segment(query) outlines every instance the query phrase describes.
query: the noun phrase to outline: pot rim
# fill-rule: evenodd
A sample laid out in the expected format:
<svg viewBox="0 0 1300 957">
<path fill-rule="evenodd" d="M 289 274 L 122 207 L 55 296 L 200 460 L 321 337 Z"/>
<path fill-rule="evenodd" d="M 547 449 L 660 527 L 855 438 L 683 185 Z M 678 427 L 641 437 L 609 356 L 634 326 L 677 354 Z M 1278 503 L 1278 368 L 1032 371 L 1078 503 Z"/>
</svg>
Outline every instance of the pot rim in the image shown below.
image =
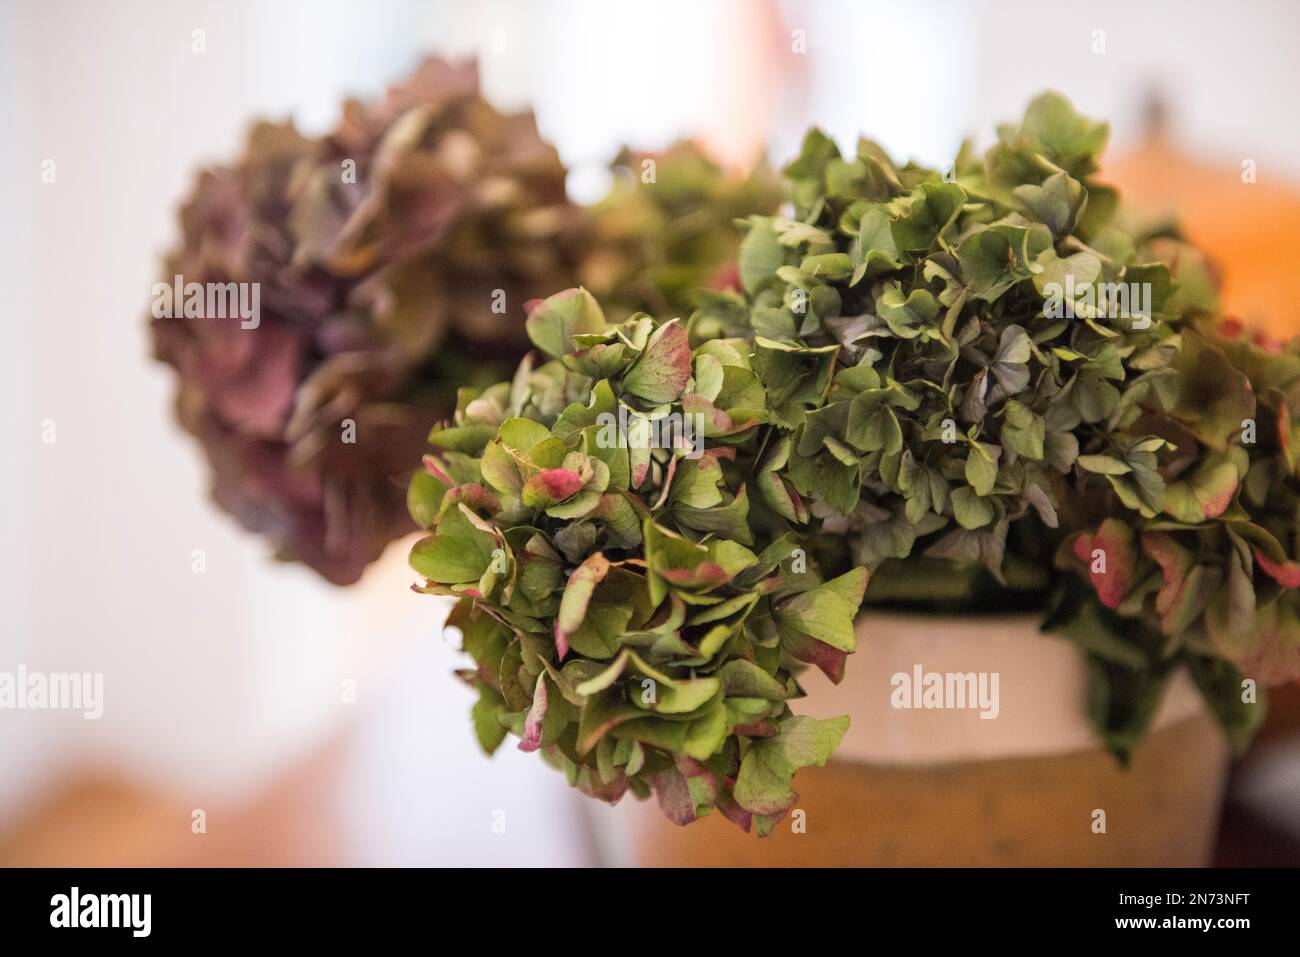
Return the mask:
<svg viewBox="0 0 1300 957">
<path fill-rule="evenodd" d="M 794 707 L 797 712 L 825 718 L 846 714 L 852 719 L 835 758 L 873 764 L 913 766 L 1062 754 L 1103 748 L 1089 721 L 1086 709 L 1087 672 L 1082 650 L 1059 634 L 1040 631 L 1041 615 L 1029 612 L 958 615 L 865 608 L 855 622 L 858 650 L 848 658 L 843 681 L 835 686 L 821 672 L 811 668 L 799 678 L 808 695 Z M 1207 706 L 1186 669 L 1180 667 L 1168 680 L 1148 734 L 1203 713 Z M 942 676 L 941 690 L 933 699 L 925 689 L 936 690 L 931 675 Z M 963 690 L 977 700 L 961 701 Z"/>
</svg>

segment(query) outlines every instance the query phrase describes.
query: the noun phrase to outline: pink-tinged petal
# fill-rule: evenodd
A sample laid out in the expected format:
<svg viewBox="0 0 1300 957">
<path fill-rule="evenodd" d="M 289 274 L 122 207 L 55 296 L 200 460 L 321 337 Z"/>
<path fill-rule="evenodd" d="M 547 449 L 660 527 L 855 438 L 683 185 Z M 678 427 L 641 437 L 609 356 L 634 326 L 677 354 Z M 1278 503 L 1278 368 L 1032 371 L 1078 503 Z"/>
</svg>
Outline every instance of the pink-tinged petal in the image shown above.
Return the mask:
<svg viewBox="0 0 1300 957">
<path fill-rule="evenodd" d="M 1224 456 L 1216 454 L 1202 463 L 1191 477 L 1170 485 L 1166 493 L 1164 508 L 1166 513 L 1181 521 L 1196 522 L 1220 516 L 1224 513 L 1235 497 L 1240 479 L 1236 466 Z"/>
<path fill-rule="evenodd" d="M 1260 608 L 1258 618 L 1243 644 L 1235 643 L 1222 651 L 1247 675 L 1261 684 L 1269 686 L 1283 684 L 1300 679 L 1300 620 L 1284 604 L 1275 602 Z"/>
<path fill-rule="evenodd" d="M 563 660 L 569 649 L 568 636 L 581 627 L 586 618 L 588 607 L 597 585 L 604 580 L 611 566 L 608 560 L 599 552 L 588 557 L 570 576 L 562 596 L 553 632 L 559 658 Z"/>
<path fill-rule="evenodd" d="M 735 427 L 734 422 L 726 412 L 718 408 L 704 396 L 692 394 L 682 398 L 682 406 L 684 411 L 692 415 L 699 415 L 705 417 L 710 431 L 714 434 L 720 435 L 730 433 Z"/>
<path fill-rule="evenodd" d="M 681 774 L 688 779 L 696 778 L 700 779 L 707 785 L 708 791 L 705 801 L 710 807 L 715 803 L 718 791 L 718 779 L 716 774 L 703 762 L 685 755 L 678 754 L 675 759 L 676 766 Z"/>
<path fill-rule="evenodd" d="M 1300 587 L 1300 563 L 1288 560 L 1277 562 L 1270 560 L 1257 546 L 1251 545 L 1252 551 L 1258 564 L 1268 575 L 1280 584 L 1287 588 Z"/>
<path fill-rule="evenodd" d="M 733 574 L 716 562 L 705 561 L 701 563 L 695 570 L 697 581 L 710 587 L 720 586 L 730 581 Z"/>
<path fill-rule="evenodd" d="M 704 764 L 685 756 L 679 756 L 676 761 L 676 768 L 670 768 L 655 774 L 650 780 L 663 812 L 673 823 L 681 825 L 689 824 L 697 818 L 696 804 L 687 779 L 700 778 L 707 784 L 710 793 L 705 799 L 705 803 L 712 805 L 718 794 L 717 778 Z"/>
<path fill-rule="evenodd" d="M 649 461 L 647 461 L 637 463 L 633 466 L 631 484 L 633 488 L 638 488 L 643 484 L 649 469 Z"/>
<path fill-rule="evenodd" d="M 433 455 L 425 454 L 422 459 L 423 466 L 426 472 L 449 486 L 454 486 L 455 482 L 444 470 L 439 462 Z"/>
<path fill-rule="evenodd" d="M 732 291 L 738 293 L 742 291 L 739 266 L 738 261 L 733 260 L 720 267 L 715 271 L 708 284 L 709 288 L 724 291 Z"/>
<path fill-rule="evenodd" d="M 558 499 L 565 499 L 582 489 L 583 478 L 576 472 L 566 469 L 558 468 L 544 471 L 537 476 L 549 494 Z"/>
<path fill-rule="evenodd" d="M 545 675 L 540 675 L 537 680 L 534 690 L 534 695 L 532 705 L 525 719 L 524 734 L 519 746 L 519 750 L 527 752 L 535 751 L 540 746 L 542 734 L 542 725 L 548 708 L 548 696 L 547 685 Z"/>
<path fill-rule="evenodd" d="M 624 376 L 623 384 L 626 391 L 654 404 L 666 403 L 678 398 L 689 380 L 692 372 L 692 356 L 687 333 L 680 323 L 673 321 L 662 325 L 651 337 L 642 356 Z"/>
<path fill-rule="evenodd" d="M 1160 565 L 1162 576 L 1162 584 L 1156 598 L 1156 609 L 1162 615 L 1176 605 L 1187 582 L 1192 563 L 1191 556 L 1187 550 L 1182 548 L 1167 534 L 1147 532 L 1142 535 L 1143 550 Z"/>
<path fill-rule="evenodd" d="M 211 404 L 222 419 L 244 432 L 261 437 L 277 437 L 283 429 L 293 407 L 294 397 L 300 385 L 299 369 L 302 347 L 297 335 L 277 327 L 267 326 L 246 330 L 223 326 L 218 334 L 226 341 L 233 339 L 241 346 L 255 346 L 250 355 L 240 357 L 235 367 L 211 361 L 218 349 L 203 356 L 205 379 Z"/>
<path fill-rule="evenodd" d="M 1091 554 L 1093 546 L 1091 536 L 1085 533 L 1080 533 L 1074 537 L 1071 546 L 1072 551 L 1077 559 L 1086 564 L 1091 562 Z"/>
<path fill-rule="evenodd" d="M 619 770 L 611 781 L 607 783 L 602 781 L 597 773 L 589 771 L 583 775 L 578 786 L 582 792 L 598 800 L 612 805 L 617 804 L 626 793 L 629 787 L 629 781 L 625 773 Z"/>
<path fill-rule="evenodd" d="M 704 562 L 692 569 L 670 568 L 658 572 L 666 580 L 672 584 L 684 587 L 698 586 L 708 588 L 714 588 L 726 583 L 731 577 L 728 572 L 715 562 Z"/>
<path fill-rule="evenodd" d="M 725 786 L 717 797 L 717 807 L 724 817 L 748 834 L 751 829 L 754 815 L 740 806 L 735 800 L 732 793 L 736 781 L 732 778 L 727 778 Z"/>
<path fill-rule="evenodd" d="M 839 684 L 843 678 L 848 654 L 805 634 L 796 634 L 785 637 L 782 642 L 782 648 L 797 660 L 813 665 L 823 672 L 833 683 Z"/>
<path fill-rule="evenodd" d="M 662 812 L 672 823 L 683 826 L 692 823 L 697 817 L 694 804 L 686 778 L 675 768 L 669 768 L 653 775 L 651 779 L 651 784 Z"/>
<path fill-rule="evenodd" d="M 1143 533 L 1142 540 L 1144 551 L 1161 566 L 1162 583 L 1156 598 L 1156 609 L 1161 617 L 1162 631 L 1168 635 L 1180 635 L 1186 631 L 1205 609 L 1210 597 L 1209 592 L 1211 577 L 1216 581 L 1218 572 L 1212 572 L 1205 566 L 1197 566 L 1191 551 L 1180 546 L 1169 536 L 1162 533 Z"/>
<path fill-rule="evenodd" d="M 675 761 L 680 772 L 687 777 L 704 777 L 709 779 L 711 784 L 716 785 L 716 781 L 713 774 L 703 762 L 685 755 L 677 755 Z"/>
<path fill-rule="evenodd" d="M 1231 503 L 1238 487 L 1238 483 L 1234 475 L 1233 481 L 1217 491 L 1213 491 L 1204 497 L 1203 502 L 1204 514 L 1207 519 L 1212 519 L 1221 516 Z"/>
<path fill-rule="evenodd" d="M 476 512 L 485 512 L 490 515 L 494 515 L 501 511 L 501 504 L 496 495 L 483 486 L 476 483 L 467 483 L 449 490 L 444 499 L 444 508 L 459 503 L 463 503 Z"/>
<path fill-rule="evenodd" d="M 1284 347 L 1284 343 L 1280 340 L 1274 338 L 1261 331 L 1256 333 L 1252 340 L 1253 344 L 1271 353 L 1280 353 Z"/>
<path fill-rule="evenodd" d="M 789 496 L 796 513 L 797 520 L 803 523 L 807 523 L 809 516 L 809 510 L 806 504 L 791 482 L 782 478 L 783 483 Z"/>
<path fill-rule="evenodd" d="M 576 472 L 563 468 L 553 468 L 541 471 L 526 482 L 522 490 L 521 497 L 524 504 L 531 508 L 546 508 L 564 501 L 581 491 L 584 484 L 583 478 Z"/>
<path fill-rule="evenodd" d="M 1124 522 L 1111 518 L 1104 521 L 1093 540 L 1093 550 L 1101 549 L 1105 559 L 1103 569 L 1093 570 L 1091 554 L 1088 559 L 1090 573 L 1094 587 L 1103 605 L 1112 610 L 1118 608 L 1131 588 L 1135 563 L 1132 532 Z"/>
<path fill-rule="evenodd" d="M 667 501 L 669 496 L 679 460 L 675 455 L 669 459 L 662 483 L 659 497 L 652 506 L 652 511 L 661 509 Z"/>
</svg>

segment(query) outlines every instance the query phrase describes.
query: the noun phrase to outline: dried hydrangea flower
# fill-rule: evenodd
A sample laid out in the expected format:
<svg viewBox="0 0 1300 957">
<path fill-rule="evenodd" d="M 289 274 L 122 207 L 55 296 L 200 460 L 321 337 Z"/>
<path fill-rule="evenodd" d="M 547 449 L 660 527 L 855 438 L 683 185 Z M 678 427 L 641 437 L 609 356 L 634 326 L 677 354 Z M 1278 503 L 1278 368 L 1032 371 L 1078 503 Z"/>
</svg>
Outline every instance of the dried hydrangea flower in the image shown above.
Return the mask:
<svg viewBox="0 0 1300 957">
<path fill-rule="evenodd" d="M 1186 662 L 1230 733 L 1242 740 L 1261 711 L 1242 708 L 1234 662 L 1250 661 L 1187 626 L 1200 612 L 1228 598 L 1220 565 L 1251 554 L 1248 535 L 1200 540 L 1215 571 L 1197 572 L 1171 539 L 1153 539 L 1160 556 L 1139 564 L 1121 544 L 1135 527 L 1220 526 L 1242 501 L 1236 492 L 1251 471 L 1266 473 L 1233 437 L 1256 407 L 1249 384 L 1202 331 L 1215 311 L 1213 274 L 1201 256 L 1169 235 L 1146 232 L 1129 221 L 1114 191 L 1095 178 L 1108 127 L 1076 114 L 1064 98 L 1046 93 L 981 157 L 965 146 L 949 171 L 897 164 L 868 139 L 848 158 L 816 130 L 788 168 L 793 215 L 751 217 L 739 262 L 746 298 L 716 294 L 693 320 L 699 328 L 755 336 L 757 347 L 784 355 L 785 361 L 755 364 L 778 421 L 792 429 L 787 480 L 815 515 L 849 536 L 851 555 L 823 555 L 829 569 L 862 562 L 874 572 L 867 600 L 981 603 L 1045 609 L 1048 627 L 1078 641 L 1088 655 L 1094 679 L 1090 700 L 1097 729 L 1124 756 L 1141 735 L 1168 673 Z M 1115 540 L 1115 559 L 1092 590 L 1051 568 L 1057 544 L 1076 532 Z M 1154 630 L 1111 614 L 1128 602 L 1168 617 Z M 1154 592 L 1157 565 L 1168 575 L 1162 596 Z M 1280 563 L 1283 551 L 1269 543 L 1261 550 Z"/>
<path fill-rule="evenodd" d="M 531 113 L 501 114 L 481 97 L 475 67 L 430 60 L 376 103 L 346 102 L 338 128 L 318 139 L 303 137 L 289 124 L 257 124 L 238 163 L 202 172 L 181 214 L 181 241 L 166 262 L 166 282 L 256 289 L 260 308 L 256 323 L 154 315 L 155 355 L 178 369 L 180 421 L 200 439 L 211 462 L 216 502 L 275 544 L 279 558 L 306 563 L 333 583 L 352 583 L 391 540 L 411 530 L 402 491 L 432 418 L 451 410 L 458 385 L 493 382 L 510 371 L 527 349 L 523 304 L 589 275 L 619 312 L 666 303 L 684 313 L 686 289 L 735 256 L 731 217 L 773 205 L 770 177 L 744 181 L 725 175 L 687 146 L 659 159 L 658 182 L 620 190 L 596 210 L 577 208 L 565 195 L 565 170 L 553 148 L 539 137 Z"/>
<path fill-rule="evenodd" d="M 772 420 L 750 341 L 716 337 L 692 347 L 682 323 L 639 314 L 611 326 L 588 291 L 573 288 L 534 306 L 526 328 L 548 361 L 536 367 L 527 359 L 511 382 L 462 392 L 454 420 L 429 436 L 435 448 L 409 489 L 412 516 L 431 533 L 411 550 L 411 565 L 427 582 L 416 590 L 459 598 L 449 622 L 460 629 L 475 666 L 462 675 L 480 694 L 473 716 L 480 743 L 490 753 L 512 732 L 524 751 L 540 750 L 583 791 L 609 801 L 655 793 L 667 817 L 683 825 L 716 808 L 736 824 L 765 833 L 794 805 L 791 777 L 800 766 L 825 763 L 847 727 L 848 718 L 820 720 L 792 713 L 789 703 L 803 694 L 795 676 L 802 663 L 815 663 L 837 680 L 855 643 L 853 622 L 868 577 L 861 567 L 824 582 L 800 546 L 813 527 L 783 476 L 785 464 L 775 453 L 786 431 Z M 785 490 L 790 514 L 769 508 L 749 488 L 757 478 Z"/>
</svg>

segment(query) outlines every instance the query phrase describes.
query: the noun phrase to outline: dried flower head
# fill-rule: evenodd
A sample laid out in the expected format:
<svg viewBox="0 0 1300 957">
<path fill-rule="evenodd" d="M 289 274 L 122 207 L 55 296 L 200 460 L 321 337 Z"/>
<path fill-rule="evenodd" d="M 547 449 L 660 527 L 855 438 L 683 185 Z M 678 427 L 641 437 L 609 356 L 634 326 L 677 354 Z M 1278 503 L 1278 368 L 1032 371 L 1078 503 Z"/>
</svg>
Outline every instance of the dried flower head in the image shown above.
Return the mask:
<svg viewBox="0 0 1300 957">
<path fill-rule="evenodd" d="M 638 314 L 611 326 L 589 292 L 572 288 L 533 307 L 527 333 L 549 360 L 536 368 L 526 359 L 512 381 L 483 390 L 463 389 L 454 421 L 429 436 L 436 449 L 410 484 L 411 515 L 431 533 L 412 548 L 411 565 L 427 582 L 416 590 L 459 598 L 449 623 L 459 627 L 475 666 L 462 675 L 480 694 L 473 717 L 481 745 L 491 753 L 512 732 L 524 751 L 540 750 L 583 791 L 612 802 L 630 790 L 641 798 L 653 791 L 670 819 L 686 824 L 716 807 L 738 825 L 765 833 L 794 805 L 791 777 L 800 766 L 825 763 L 847 726 L 847 717 L 821 721 L 792 713 L 789 703 L 803 694 L 795 675 L 803 662 L 816 663 L 837 681 L 854 643 L 853 621 L 868 577 L 861 567 L 824 582 L 802 548 L 811 518 L 787 482 L 786 430 L 775 422 L 755 367 L 765 360 L 745 339 L 715 338 L 692 347 L 682 322 Z"/>
<path fill-rule="evenodd" d="M 180 421 L 200 439 L 211 462 L 217 503 L 273 542 L 281 559 L 305 562 L 333 583 L 352 583 L 391 540 L 411 530 L 402 491 L 432 419 L 451 411 L 457 386 L 491 383 L 508 374 L 526 350 L 524 303 L 590 275 L 618 314 L 665 304 L 686 313 L 686 289 L 732 259 L 737 241 L 729 217 L 772 207 L 771 179 L 760 174 L 747 183 L 727 176 L 686 145 L 659 159 L 657 182 L 621 188 L 596 210 L 577 208 L 565 195 L 565 168 L 528 113 L 501 114 L 480 96 L 475 65 L 430 60 L 376 103 L 346 102 L 338 128 L 320 139 L 304 138 L 289 124 L 256 124 L 238 163 L 203 172 L 181 213 L 182 241 L 167 259 L 166 284 L 179 288 L 254 290 L 259 315 L 249 322 L 215 318 L 203 310 L 158 310 L 152 326 L 156 355 L 178 369 Z"/>
<path fill-rule="evenodd" d="M 786 350 L 786 365 L 757 367 L 776 421 L 791 430 L 788 481 L 827 527 L 847 533 L 851 555 L 823 556 L 829 570 L 861 562 L 874 572 L 866 600 L 988 601 L 1002 596 L 1048 610 L 1046 626 L 1077 641 L 1087 653 L 1095 681 L 1089 698 L 1095 724 L 1115 751 L 1125 756 L 1145 728 L 1169 673 L 1186 663 L 1228 729 L 1240 742 L 1258 720 L 1260 708 L 1242 709 L 1236 661 L 1276 677 L 1294 673 L 1293 645 L 1283 625 L 1290 600 L 1249 608 L 1239 560 L 1256 584 L 1286 581 L 1282 532 L 1247 520 L 1243 507 L 1268 508 L 1275 526 L 1296 519 L 1277 503 L 1277 456 L 1242 448 L 1243 422 L 1255 415 L 1256 396 L 1241 370 L 1264 354 L 1231 361 L 1206 331 L 1216 310 L 1213 274 L 1203 257 L 1174 237 L 1132 225 L 1113 190 L 1095 179 L 1108 127 L 1077 114 L 1062 97 L 1048 93 L 1033 101 L 1020 125 L 1000 127 L 997 142 L 981 157 L 966 145 L 948 171 L 897 164 L 868 139 L 848 158 L 815 130 L 789 168 L 792 215 L 750 217 L 739 261 L 746 298 L 716 294 L 692 320 L 696 329 L 754 336 L 759 348 Z M 1091 557 L 1094 535 L 1112 561 L 1085 587 L 1051 567 L 1057 543 Z M 1277 409 L 1291 382 L 1279 357 L 1264 381 Z M 1228 634 L 1195 624 L 1209 608 L 1235 614 Z M 1154 552 L 1140 560 L 1132 529 L 1145 527 Z"/>
</svg>

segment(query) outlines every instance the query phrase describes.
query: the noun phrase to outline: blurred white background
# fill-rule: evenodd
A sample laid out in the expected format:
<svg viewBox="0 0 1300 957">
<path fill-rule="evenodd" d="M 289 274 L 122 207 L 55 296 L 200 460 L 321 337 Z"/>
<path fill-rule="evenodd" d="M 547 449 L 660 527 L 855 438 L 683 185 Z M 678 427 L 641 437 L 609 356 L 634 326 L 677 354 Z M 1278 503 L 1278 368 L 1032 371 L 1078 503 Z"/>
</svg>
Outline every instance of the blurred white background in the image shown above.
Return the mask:
<svg viewBox="0 0 1300 957">
<path fill-rule="evenodd" d="M 468 725 L 469 694 L 449 674 L 458 657 L 440 636 L 441 604 L 411 594 L 400 544 L 353 590 L 332 590 L 305 571 L 270 563 L 263 546 L 207 503 L 205 469 L 196 446 L 171 421 L 172 372 L 150 361 L 144 318 L 161 251 L 174 237 L 173 211 L 198 165 L 233 156 L 252 117 L 291 115 L 312 133 L 331 125 L 343 94 L 375 95 L 429 52 L 479 55 L 485 90 L 502 107 L 534 106 L 541 129 L 572 167 L 571 188 L 583 200 L 600 195 L 603 165 L 624 142 L 649 149 L 700 132 L 722 158 L 738 163 L 765 141 L 778 163 L 792 155 L 805 125 L 820 123 L 846 146 L 864 131 L 895 153 L 941 165 L 971 130 L 987 143 L 996 122 L 1014 118 L 1041 88 L 1062 89 L 1087 113 L 1112 119 L 1117 152 L 1139 141 L 1145 92 L 1158 83 L 1175 107 L 1171 120 L 1185 147 L 1233 166 L 1253 156 L 1261 172 L 1300 175 L 1300 138 L 1291 97 L 1300 86 L 1300 5 L 1278 2 L 921 2 L 706 0 L 421 3 L 414 0 L 230 2 L 184 0 L 2 0 L 0 7 L 0 269 L 5 464 L 0 473 L 0 669 L 104 672 L 105 716 L 95 723 L 73 713 L 0 711 L 0 831 L 68 777 L 107 768 L 196 808 L 249 800 L 284 771 L 333 741 L 344 740 L 333 796 L 352 860 L 367 863 L 584 863 L 592 853 L 582 818 L 561 777 L 507 747 L 491 762 L 479 756 Z M 490 813 L 507 811 L 507 835 L 491 834 Z M 193 549 L 206 551 L 206 575 L 190 571 Z M 192 53 L 193 30 L 205 30 L 206 53 Z M 57 182 L 42 183 L 42 163 L 56 161 Z M 356 704 L 342 701 L 342 682 L 356 682 Z M 805 54 L 790 49 L 794 30 L 804 31 Z M 55 423 L 57 442 L 41 443 L 45 422 Z"/>
</svg>

